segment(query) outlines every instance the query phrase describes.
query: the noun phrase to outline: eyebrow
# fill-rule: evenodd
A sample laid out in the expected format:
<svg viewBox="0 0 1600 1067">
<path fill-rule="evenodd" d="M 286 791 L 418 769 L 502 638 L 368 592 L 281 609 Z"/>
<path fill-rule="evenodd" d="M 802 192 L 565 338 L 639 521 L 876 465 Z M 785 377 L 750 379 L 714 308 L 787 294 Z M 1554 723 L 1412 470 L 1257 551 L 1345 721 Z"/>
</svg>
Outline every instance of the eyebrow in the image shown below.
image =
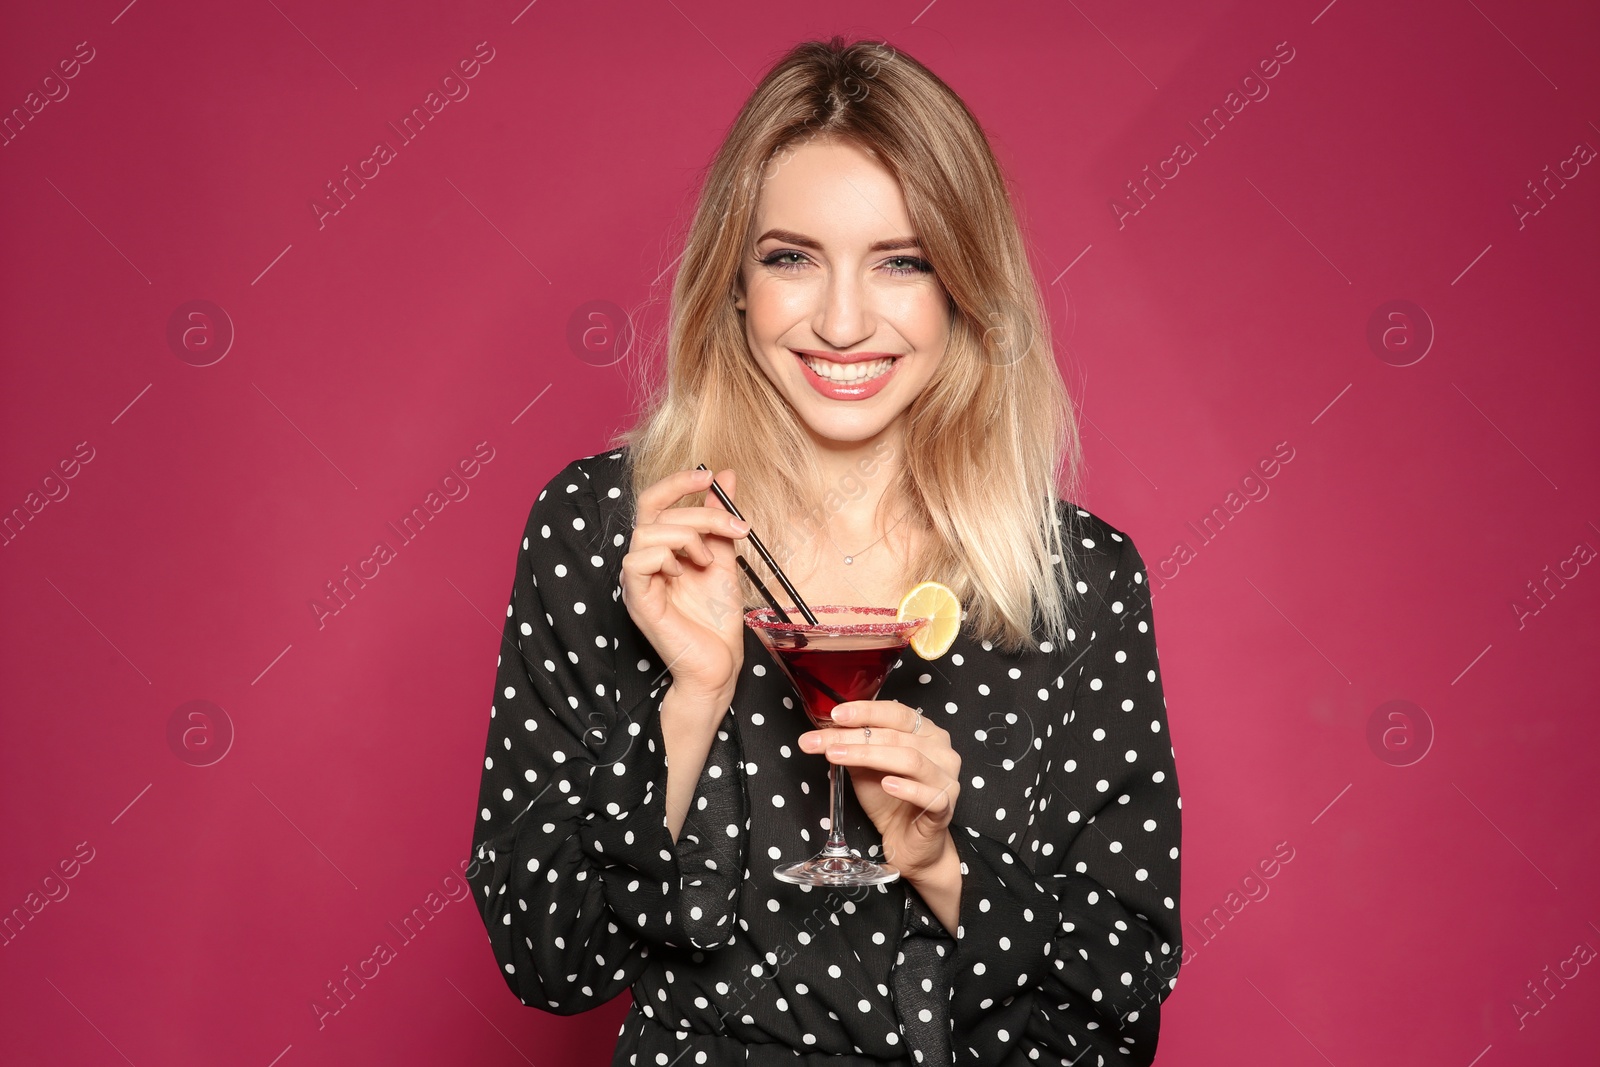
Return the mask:
<svg viewBox="0 0 1600 1067">
<path fill-rule="evenodd" d="M 770 229 L 759 237 L 756 243 L 771 239 L 818 251 L 822 250 L 821 242 L 796 232 L 779 229 Z M 873 243 L 868 250 L 874 252 L 878 251 L 897 250 L 920 247 L 920 242 L 912 236 L 881 240 Z"/>
</svg>

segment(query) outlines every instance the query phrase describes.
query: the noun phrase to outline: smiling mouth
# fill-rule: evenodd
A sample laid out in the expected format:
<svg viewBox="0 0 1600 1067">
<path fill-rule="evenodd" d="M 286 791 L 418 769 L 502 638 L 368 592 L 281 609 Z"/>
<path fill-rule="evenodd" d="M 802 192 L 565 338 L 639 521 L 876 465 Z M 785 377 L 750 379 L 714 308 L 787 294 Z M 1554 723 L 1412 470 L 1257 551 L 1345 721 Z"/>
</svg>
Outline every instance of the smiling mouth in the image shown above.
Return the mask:
<svg viewBox="0 0 1600 1067">
<path fill-rule="evenodd" d="M 859 384 L 873 380 L 886 374 L 896 361 L 893 357 L 854 363 L 841 363 L 796 353 L 797 357 L 803 362 L 820 378 L 830 383 L 844 385 Z"/>
</svg>

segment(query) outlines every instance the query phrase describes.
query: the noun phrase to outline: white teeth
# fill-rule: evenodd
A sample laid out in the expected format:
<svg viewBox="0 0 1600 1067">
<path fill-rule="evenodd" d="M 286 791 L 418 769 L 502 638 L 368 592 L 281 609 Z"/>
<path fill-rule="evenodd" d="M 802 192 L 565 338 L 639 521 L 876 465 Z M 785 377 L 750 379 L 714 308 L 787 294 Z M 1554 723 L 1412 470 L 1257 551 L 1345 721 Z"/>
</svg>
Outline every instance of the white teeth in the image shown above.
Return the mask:
<svg viewBox="0 0 1600 1067">
<path fill-rule="evenodd" d="M 842 364 L 801 355 L 802 360 L 820 377 L 828 381 L 848 384 L 873 379 L 886 372 L 894 361 L 889 358 L 850 364 Z"/>
</svg>

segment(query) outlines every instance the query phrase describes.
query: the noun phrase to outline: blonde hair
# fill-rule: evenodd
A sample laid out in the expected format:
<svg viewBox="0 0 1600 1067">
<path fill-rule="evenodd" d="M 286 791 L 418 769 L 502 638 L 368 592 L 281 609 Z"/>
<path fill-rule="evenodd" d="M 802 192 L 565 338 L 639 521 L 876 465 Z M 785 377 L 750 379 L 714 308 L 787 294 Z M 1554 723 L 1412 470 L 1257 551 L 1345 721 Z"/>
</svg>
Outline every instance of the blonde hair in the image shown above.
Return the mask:
<svg viewBox="0 0 1600 1067">
<path fill-rule="evenodd" d="M 1013 653 L 1045 637 L 1064 642 L 1074 592 L 1070 503 L 1064 525 L 1057 522 L 1057 496 L 1076 501 L 1082 461 L 1076 418 L 1051 347 L 1049 324 L 1003 176 L 982 129 L 957 95 L 931 71 L 883 41 L 800 43 L 779 60 L 748 99 L 709 167 L 689 230 L 667 313 L 664 381 L 644 384 L 648 397 L 640 420 L 611 441 L 628 447 L 634 501 L 651 483 L 698 464 L 738 471 L 737 505 L 782 566 L 809 532 L 793 525 L 797 515 L 813 520 L 840 493 L 827 485 L 808 432 L 753 359 L 732 296 L 762 181 L 782 165 L 777 156 L 812 138 L 849 143 L 869 153 L 898 180 L 921 248 L 950 300 L 949 343 L 933 377 L 904 413 L 904 450 L 878 507 L 924 530 L 916 556 L 907 562 L 908 581 L 937 580 L 952 588 L 964 605 L 964 632 Z M 780 598 L 783 592 L 754 550 L 743 553 Z M 764 603 L 742 576 L 746 606 Z M 702 506 L 706 494 L 697 494 L 681 506 Z"/>
</svg>

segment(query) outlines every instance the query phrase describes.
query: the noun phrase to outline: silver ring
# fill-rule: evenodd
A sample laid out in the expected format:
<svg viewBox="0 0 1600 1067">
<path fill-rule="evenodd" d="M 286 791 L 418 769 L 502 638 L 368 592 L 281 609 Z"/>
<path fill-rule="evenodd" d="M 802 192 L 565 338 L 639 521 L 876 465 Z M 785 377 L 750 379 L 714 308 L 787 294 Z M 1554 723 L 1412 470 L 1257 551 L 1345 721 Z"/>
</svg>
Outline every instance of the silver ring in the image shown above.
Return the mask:
<svg viewBox="0 0 1600 1067">
<path fill-rule="evenodd" d="M 920 708 L 915 709 L 915 718 L 910 732 L 914 734 L 918 733 L 922 717 L 922 712 Z"/>
<path fill-rule="evenodd" d="M 871 727 L 864 727 L 864 739 L 866 743 L 870 743 L 871 733 Z"/>
</svg>

